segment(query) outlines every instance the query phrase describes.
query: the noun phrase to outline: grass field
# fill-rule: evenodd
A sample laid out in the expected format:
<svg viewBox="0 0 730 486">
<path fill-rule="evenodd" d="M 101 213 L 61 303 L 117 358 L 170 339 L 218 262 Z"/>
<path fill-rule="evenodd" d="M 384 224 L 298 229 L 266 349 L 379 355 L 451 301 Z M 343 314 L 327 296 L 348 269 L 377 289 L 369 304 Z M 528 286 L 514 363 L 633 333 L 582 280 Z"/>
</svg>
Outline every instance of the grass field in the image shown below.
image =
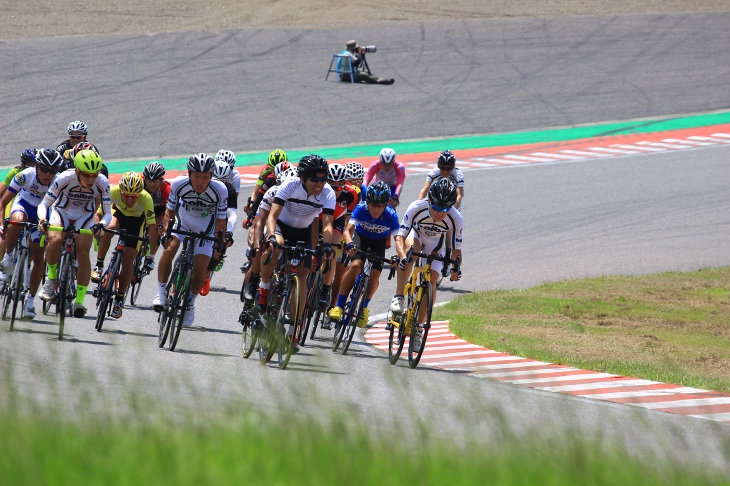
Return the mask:
<svg viewBox="0 0 730 486">
<path fill-rule="evenodd" d="M 618 276 L 573 280 L 546 284 L 526 290 L 480 292 L 458 297 L 448 304 L 434 310 L 434 319 L 450 319 L 452 332 L 466 340 L 493 349 L 524 357 L 586 369 L 730 393 L 730 266 L 687 273 L 672 272 L 643 276 Z"/>
</svg>

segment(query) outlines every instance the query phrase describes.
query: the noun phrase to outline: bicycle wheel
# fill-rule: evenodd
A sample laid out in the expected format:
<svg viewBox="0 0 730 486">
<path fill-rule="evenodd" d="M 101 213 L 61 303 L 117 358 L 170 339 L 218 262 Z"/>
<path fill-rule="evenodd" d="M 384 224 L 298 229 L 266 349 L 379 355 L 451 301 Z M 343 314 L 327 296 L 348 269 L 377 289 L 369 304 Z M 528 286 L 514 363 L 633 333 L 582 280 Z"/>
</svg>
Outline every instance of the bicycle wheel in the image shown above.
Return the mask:
<svg viewBox="0 0 730 486">
<path fill-rule="evenodd" d="M 427 338 L 430 327 L 431 313 L 432 310 L 431 305 L 433 297 L 433 290 L 429 282 L 424 282 L 421 287 L 420 295 L 415 304 L 414 322 L 412 323 L 408 351 L 408 362 L 411 369 L 415 368 L 418 364 L 424 351 Z M 419 314 L 425 305 L 426 318 L 422 329 L 417 325 Z"/>
<path fill-rule="evenodd" d="M 300 285 L 298 277 L 295 274 L 290 277 L 286 295 L 282 303 L 278 314 L 277 331 L 280 342 L 278 349 L 278 363 L 280 369 L 285 369 L 290 360 L 298 338 L 298 334 L 300 299 Z M 288 334 L 285 322 L 285 315 L 290 312 L 291 330 L 291 334 Z"/>
<path fill-rule="evenodd" d="M 299 342 L 300 346 L 305 345 L 309 329 L 312 316 L 315 310 L 318 306 L 319 294 L 317 284 L 318 286 L 317 271 L 314 274 L 310 274 L 307 280 L 306 296 L 305 305 L 299 327 Z"/>
<path fill-rule="evenodd" d="M 369 282 L 369 277 L 362 275 L 352 299 L 349 304 L 351 309 L 348 309 L 348 325 L 344 331 L 344 345 L 342 351 L 343 356 L 347 353 L 357 328 L 357 319 L 362 316 Z"/>
<path fill-rule="evenodd" d="M 71 276 L 70 266 L 71 266 L 70 258 L 68 255 L 64 255 L 59 266 L 60 278 L 56 294 L 57 304 L 57 312 L 59 315 L 59 330 L 58 339 L 63 341 L 63 336 L 68 299 L 67 293 L 69 284 L 68 283 Z"/>
<path fill-rule="evenodd" d="M 104 275 L 102 281 L 104 284 L 98 299 L 97 300 L 97 317 L 95 325 L 95 329 L 99 332 L 101 332 L 105 318 L 109 311 L 114 295 L 114 286 L 118 273 L 117 257 L 114 255 L 109 269 Z"/>
<path fill-rule="evenodd" d="M 285 283 L 280 280 L 280 275 L 274 274 L 271 283 L 271 289 L 267 303 L 267 307 L 266 312 L 262 313 L 260 317 L 264 327 L 264 332 L 259 337 L 259 359 L 262 364 L 268 363 L 272 358 L 278 347 L 278 341 L 276 333 L 276 314 L 281 305 L 283 289 L 282 286 Z"/>
<path fill-rule="evenodd" d="M 401 354 L 405 340 L 405 314 L 403 314 L 397 318 L 390 316 L 391 327 L 389 337 L 389 361 L 392 365 L 396 364 Z M 398 326 L 394 325 L 393 322 L 397 322 Z"/>
<path fill-rule="evenodd" d="M 168 337 L 171 323 L 168 316 L 172 313 L 172 309 L 171 305 L 173 302 L 171 294 L 172 282 L 176 282 L 179 271 L 179 265 L 176 264 L 171 275 L 171 277 L 167 286 L 167 296 L 165 305 L 162 310 L 158 315 L 159 330 L 158 333 L 158 347 L 160 348 L 164 347 Z"/>
<path fill-rule="evenodd" d="M 12 301 L 12 293 L 10 287 L 10 282 L 6 282 L 2 284 L 2 293 L 3 297 L 2 308 L 2 320 L 7 320 L 8 312 L 10 310 L 10 306 Z"/>
<path fill-rule="evenodd" d="M 18 304 L 21 299 L 21 295 L 24 290 L 24 271 L 27 267 L 27 263 L 28 253 L 27 249 L 21 249 L 19 253 L 15 268 L 14 267 L 9 288 L 13 300 L 11 317 L 10 322 L 10 331 L 13 331 L 16 317 Z"/>
<path fill-rule="evenodd" d="M 135 260 L 135 264 L 133 276 L 131 284 L 130 295 L 130 301 L 131 305 L 135 305 L 140 292 L 141 286 L 142 281 L 145 275 L 142 267 L 144 258 L 139 257 Z"/>
<path fill-rule="evenodd" d="M 259 329 L 255 327 L 248 308 L 245 305 L 239 317 L 239 321 L 242 325 L 242 354 L 243 358 L 249 358 L 253 351 L 256 347 L 256 343 L 259 336 Z"/>
<path fill-rule="evenodd" d="M 192 268 L 186 266 L 181 272 L 183 273 L 179 279 L 178 287 L 175 292 L 175 305 L 172 314 L 171 319 L 175 319 L 171 323 L 169 347 L 170 351 L 174 351 L 184 322 L 184 316 L 186 311 L 190 293 L 190 289 L 189 285 L 191 276 Z"/>
</svg>

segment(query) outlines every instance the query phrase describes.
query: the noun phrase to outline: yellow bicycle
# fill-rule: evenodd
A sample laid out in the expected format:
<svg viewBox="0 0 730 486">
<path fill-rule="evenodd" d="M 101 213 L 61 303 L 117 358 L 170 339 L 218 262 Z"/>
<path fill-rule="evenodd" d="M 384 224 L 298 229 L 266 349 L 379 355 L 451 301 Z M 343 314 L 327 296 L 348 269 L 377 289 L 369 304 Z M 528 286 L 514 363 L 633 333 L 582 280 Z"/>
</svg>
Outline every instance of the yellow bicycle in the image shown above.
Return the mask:
<svg viewBox="0 0 730 486">
<path fill-rule="evenodd" d="M 424 350 L 430 326 L 433 300 L 433 288 L 431 282 L 431 265 L 433 261 L 440 261 L 454 265 L 454 271 L 460 272 L 460 257 L 455 260 L 450 260 L 435 253 L 427 254 L 416 252 L 412 246 L 405 257 L 408 262 L 413 257 L 419 258 L 404 289 L 406 308 L 402 314 L 390 314 L 389 323 L 390 327 L 389 344 L 389 360 L 391 364 L 396 364 L 401 354 L 405 341 L 405 337 L 409 335 L 408 358 L 409 367 L 414 368 L 418 365 Z M 418 318 L 422 313 L 425 305 L 425 318 L 422 322 L 418 322 Z"/>
</svg>

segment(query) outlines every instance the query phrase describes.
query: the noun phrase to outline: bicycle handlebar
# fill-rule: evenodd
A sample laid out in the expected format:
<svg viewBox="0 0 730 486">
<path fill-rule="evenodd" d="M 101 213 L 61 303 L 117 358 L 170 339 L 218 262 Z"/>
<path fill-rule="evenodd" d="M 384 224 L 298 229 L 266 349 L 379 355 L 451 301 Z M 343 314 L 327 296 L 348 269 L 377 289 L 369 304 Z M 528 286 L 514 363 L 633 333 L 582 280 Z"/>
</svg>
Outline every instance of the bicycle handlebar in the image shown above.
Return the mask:
<svg viewBox="0 0 730 486">
<path fill-rule="evenodd" d="M 38 226 L 36 223 L 32 223 L 25 221 L 18 221 L 7 219 L 6 218 L 3 222 L 4 226 L 11 225 L 15 225 L 27 228 L 34 228 Z"/>
<path fill-rule="evenodd" d="M 445 263 L 452 264 L 454 269 L 453 271 L 460 274 L 461 256 L 458 257 L 454 260 L 449 259 L 434 252 L 435 253 L 426 254 L 418 252 L 415 252 L 413 245 L 408 251 L 405 258 L 408 261 L 410 261 L 412 257 L 426 258 L 428 263 L 435 261 L 440 261 Z"/>
<path fill-rule="evenodd" d="M 135 239 L 139 241 L 144 241 L 148 240 L 148 236 L 138 236 L 127 232 L 126 229 L 116 230 L 111 229 L 103 228 L 102 232 L 106 232 L 126 238 Z"/>
</svg>

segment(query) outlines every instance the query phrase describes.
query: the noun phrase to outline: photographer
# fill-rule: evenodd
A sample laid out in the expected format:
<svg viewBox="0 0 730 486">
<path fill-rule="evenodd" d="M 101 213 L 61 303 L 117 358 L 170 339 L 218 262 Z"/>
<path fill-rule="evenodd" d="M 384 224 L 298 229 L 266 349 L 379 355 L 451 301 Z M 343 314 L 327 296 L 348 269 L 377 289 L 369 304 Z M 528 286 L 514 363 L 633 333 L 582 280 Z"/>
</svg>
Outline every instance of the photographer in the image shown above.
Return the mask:
<svg viewBox="0 0 730 486">
<path fill-rule="evenodd" d="M 355 77 L 354 81 L 358 83 L 362 82 L 370 84 L 380 84 L 389 85 L 394 83 L 394 79 L 390 79 L 380 78 L 371 74 L 365 58 L 365 52 L 375 52 L 373 45 L 372 50 L 359 46 L 355 40 L 351 40 L 346 43 L 346 49 L 342 51 L 341 55 L 345 56 L 349 56 L 352 65 L 354 69 Z M 347 70 L 347 58 L 343 58 L 338 61 L 338 71 Z M 351 82 L 351 75 L 348 73 L 341 73 L 340 80 L 346 82 Z"/>
</svg>

